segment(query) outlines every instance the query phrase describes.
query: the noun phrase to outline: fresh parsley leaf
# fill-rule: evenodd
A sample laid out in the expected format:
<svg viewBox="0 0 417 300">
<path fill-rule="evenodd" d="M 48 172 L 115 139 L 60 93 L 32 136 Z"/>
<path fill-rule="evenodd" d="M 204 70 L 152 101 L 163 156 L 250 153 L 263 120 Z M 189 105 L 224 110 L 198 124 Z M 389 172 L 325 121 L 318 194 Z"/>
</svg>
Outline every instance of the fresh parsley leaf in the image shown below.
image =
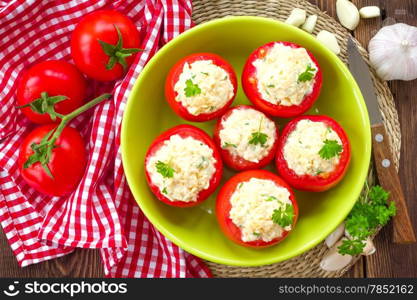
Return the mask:
<svg viewBox="0 0 417 300">
<path fill-rule="evenodd" d="M 266 197 L 265 201 L 269 201 L 278 200 L 275 196 L 267 196 L 267 199 Z"/>
<path fill-rule="evenodd" d="M 203 156 L 201 157 L 202 161 L 198 164 L 197 168 L 202 169 L 203 169 L 206 163 L 207 159 L 207 158 Z"/>
<path fill-rule="evenodd" d="M 396 207 L 394 202 L 387 203 L 389 195 L 384 189 L 379 186 L 373 186 L 367 194 L 367 200 L 363 197 L 357 202 L 355 204 L 353 208 L 345 222 L 345 229 L 352 238 L 351 240 L 344 240 L 342 245 L 339 248 L 339 253 L 344 254 L 357 255 L 363 252 L 363 248 L 365 247 L 365 240 L 367 238 L 375 233 L 378 227 L 386 225 L 392 216 L 394 216 L 396 212 Z"/>
<path fill-rule="evenodd" d="M 200 73 L 206 76 L 208 76 L 210 74 L 206 72 L 202 72 Z"/>
<path fill-rule="evenodd" d="M 260 237 L 262 235 L 260 233 L 254 232 L 252 234 L 257 237 Z"/>
<path fill-rule="evenodd" d="M 337 156 L 342 152 L 343 148 L 336 140 L 328 140 L 326 139 L 322 148 L 320 149 L 319 154 L 321 158 L 326 159 L 330 159 L 333 157 Z"/>
<path fill-rule="evenodd" d="M 363 251 L 364 246 L 365 248 L 365 243 L 363 240 L 359 239 L 351 239 L 353 240 L 348 239 L 344 239 L 342 243 L 338 248 L 340 254 L 345 255 L 352 255 L 352 256 L 361 254 Z"/>
<path fill-rule="evenodd" d="M 249 145 L 250 144 L 256 145 L 259 144 L 262 146 L 264 146 L 267 141 L 268 138 L 267 134 L 261 132 L 261 130 L 263 118 L 261 118 L 259 128 L 257 132 L 253 132 L 249 141 Z"/>
<path fill-rule="evenodd" d="M 315 74 L 313 72 L 317 70 L 313 68 L 312 69 L 311 64 L 308 64 L 306 69 L 303 73 L 299 74 L 298 78 L 298 82 L 304 82 L 312 80 Z"/>
<path fill-rule="evenodd" d="M 222 147 L 223 148 L 232 147 L 237 148 L 237 145 L 232 143 L 225 142 Z"/>
<path fill-rule="evenodd" d="M 161 161 L 158 161 L 156 164 L 156 168 L 158 173 L 159 173 L 165 178 L 172 178 L 174 175 L 175 170 L 167 164 Z"/>
<path fill-rule="evenodd" d="M 272 217 L 272 221 L 277 224 L 284 228 L 292 224 L 294 216 L 294 209 L 292 205 L 286 203 L 285 208 L 280 206 L 280 209 L 275 209 L 273 212 Z"/>
<path fill-rule="evenodd" d="M 323 173 L 323 171 L 319 170 L 316 171 L 316 176 L 317 176 Z"/>
<path fill-rule="evenodd" d="M 244 183 L 239 183 L 238 188 L 239 190 L 243 185 Z"/>
<path fill-rule="evenodd" d="M 191 79 L 187 79 L 189 80 L 186 80 L 186 88 L 184 89 L 186 97 L 190 97 L 195 96 L 201 93 L 201 90 L 197 84 L 194 84 L 192 80 Z"/>
<path fill-rule="evenodd" d="M 168 194 L 166 187 L 164 187 L 162 191 L 163 194 Z"/>
<path fill-rule="evenodd" d="M 269 88 L 274 88 L 276 86 L 274 84 L 270 84 L 266 86 Z"/>
</svg>

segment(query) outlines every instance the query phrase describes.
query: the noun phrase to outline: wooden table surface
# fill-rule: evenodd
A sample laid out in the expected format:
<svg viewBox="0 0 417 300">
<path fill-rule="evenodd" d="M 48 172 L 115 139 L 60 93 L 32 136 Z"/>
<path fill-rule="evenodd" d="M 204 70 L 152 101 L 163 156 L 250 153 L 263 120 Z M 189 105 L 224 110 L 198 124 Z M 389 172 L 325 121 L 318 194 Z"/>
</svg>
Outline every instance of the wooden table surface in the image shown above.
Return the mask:
<svg viewBox="0 0 417 300">
<path fill-rule="evenodd" d="M 417 151 L 417 89 L 417 80 L 409 82 L 394 81 L 389 83 L 390 87 L 395 99 L 401 125 L 402 141 L 400 169 L 400 176 L 413 223 L 417 229 L 417 178 L 415 174 Z M 0 277 L 103 277 L 103 270 L 98 250 L 77 250 L 73 253 L 64 257 L 19 269 L 2 230 L 0 230 Z M 347 273 L 345 277 L 417 277 L 417 244 L 411 245 L 396 245 L 390 242 L 391 226 L 386 226 L 374 240 L 378 251 L 373 255 L 362 259 Z M 351 0 L 359 7 L 370 5 L 378 5 L 382 11 L 381 18 L 362 20 L 353 34 L 366 48 L 369 40 L 384 23 L 403 22 L 417 27 L 417 0 Z M 336 17 L 335 6 L 336 0 L 308 0 L 332 16 Z"/>
</svg>

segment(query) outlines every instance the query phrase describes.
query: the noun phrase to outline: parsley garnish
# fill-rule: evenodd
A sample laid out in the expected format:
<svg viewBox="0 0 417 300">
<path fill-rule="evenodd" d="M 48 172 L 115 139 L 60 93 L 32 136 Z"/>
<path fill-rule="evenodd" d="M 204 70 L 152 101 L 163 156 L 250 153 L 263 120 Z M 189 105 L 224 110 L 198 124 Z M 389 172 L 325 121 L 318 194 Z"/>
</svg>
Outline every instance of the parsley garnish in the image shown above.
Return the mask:
<svg viewBox="0 0 417 300">
<path fill-rule="evenodd" d="M 206 72 L 202 72 L 200 73 L 206 76 L 210 75 Z"/>
<path fill-rule="evenodd" d="M 307 70 L 300 74 L 299 74 L 298 78 L 298 82 L 304 82 L 312 80 L 314 76 L 314 71 L 316 71 L 317 70 L 313 68 L 312 69 L 311 64 L 308 64 L 306 69 Z"/>
<path fill-rule="evenodd" d="M 274 88 L 275 86 L 276 85 L 270 84 L 266 86 L 269 88 Z"/>
<path fill-rule="evenodd" d="M 286 203 L 285 208 L 281 207 L 279 208 L 281 209 L 275 209 L 273 212 L 272 217 L 272 221 L 277 224 L 284 228 L 292 224 L 294 216 L 294 209 L 292 205 Z"/>
<path fill-rule="evenodd" d="M 168 194 L 166 187 L 164 187 L 164 189 L 162 191 L 163 194 Z"/>
<path fill-rule="evenodd" d="M 261 128 L 263 119 L 262 117 L 261 119 L 258 131 L 252 133 L 251 138 L 249 141 L 249 144 L 258 145 L 256 144 L 261 144 L 261 146 L 264 146 L 267 141 L 268 137 L 267 134 L 261 132 Z"/>
<path fill-rule="evenodd" d="M 341 153 L 343 149 L 341 145 L 335 140 L 328 140 L 326 139 L 322 148 L 320 149 L 319 154 L 321 158 L 326 159 L 330 159 L 340 154 L 340 151 Z"/>
<path fill-rule="evenodd" d="M 187 79 L 189 80 L 186 80 L 186 88 L 184 89 L 186 97 L 190 97 L 195 96 L 201 93 L 201 90 L 198 85 L 193 83 L 191 79 Z"/>
<path fill-rule="evenodd" d="M 232 147 L 237 148 L 237 145 L 232 143 L 225 142 L 222 147 L 223 148 Z"/>
<path fill-rule="evenodd" d="M 167 164 L 161 161 L 158 161 L 156 164 L 156 168 L 158 173 L 159 173 L 165 178 L 172 178 L 174 175 L 175 170 Z"/>
<path fill-rule="evenodd" d="M 278 200 L 275 196 L 268 196 L 265 200 L 265 201 L 269 201 Z"/>
<path fill-rule="evenodd" d="M 206 164 L 207 158 L 203 156 L 201 158 L 202 160 L 197 167 L 200 169 L 204 168 L 205 162 Z"/>
<path fill-rule="evenodd" d="M 365 241 L 369 236 L 373 235 L 378 227 L 386 225 L 390 218 L 395 215 L 396 211 L 395 203 L 391 201 L 388 205 L 389 193 L 379 186 L 373 186 L 365 196 L 360 198 L 353 208 L 345 222 L 345 226 L 346 230 L 352 238 L 343 240 L 342 244 L 338 249 L 340 254 L 358 255 L 362 253 L 365 246 Z"/>
<path fill-rule="evenodd" d="M 254 232 L 252 234 L 257 237 L 260 237 L 262 235 L 260 233 Z"/>
</svg>

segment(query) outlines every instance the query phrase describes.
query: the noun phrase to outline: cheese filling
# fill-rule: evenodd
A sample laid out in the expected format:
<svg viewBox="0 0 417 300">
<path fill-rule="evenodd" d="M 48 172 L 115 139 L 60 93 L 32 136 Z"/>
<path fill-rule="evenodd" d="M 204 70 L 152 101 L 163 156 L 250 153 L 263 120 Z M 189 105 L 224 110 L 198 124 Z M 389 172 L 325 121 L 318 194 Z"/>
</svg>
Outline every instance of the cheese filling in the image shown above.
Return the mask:
<svg viewBox="0 0 417 300">
<path fill-rule="evenodd" d="M 212 113 L 224 107 L 229 100 L 234 96 L 234 89 L 229 74 L 222 68 L 216 65 L 210 60 L 200 60 L 190 64 L 186 63 L 180 76 L 174 87 L 174 89 L 177 93 L 175 100 L 181 103 L 188 111 L 191 115 L 198 115 L 204 113 Z"/>
<path fill-rule="evenodd" d="M 228 150 L 232 156 L 238 156 L 243 158 L 248 161 L 254 162 L 258 162 L 266 156 L 267 156 L 277 138 L 276 133 L 276 124 L 270 120 L 262 113 L 256 110 L 248 108 L 241 108 L 239 109 L 234 109 L 230 115 L 221 122 L 223 128 L 219 133 L 221 147 Z M 257 133 L 266 134 L 266 139 L 253 140 L 254 134 L 256 135 Z"/>
<path fill-rule="evenodd" d="M 256 67 L 257 87 L 263 99 L 275 105 L 281 105 L 285 106 L 298 105 L 303 101 L 304 97 L 312 92 L 315 80 L 314 79 L 318 69 L 304 48 L 293 48 L 276 42 L 274 45 L 263 58 L 255 60 L 252 64 Z"/>
<path fill-rule="evenodd" d="M 322 158 L 319 153 L 323 146 L 326 140 L 335 141 L 342 146 L 342 141 L 336 132 L 329 126 L 322 122 L 316 122 L 309 120 L 302 120 L 297 123 L 294 131 L 290 133 L 284 146 L 283 153 L 289 168 L 293 170 L 298 175 L 309 175 L 316 176 L 334 171 L 339 162 L 339 154 L 329 159 Z"/>
<path fill-rule="evenodd" d="M 248 181 L 240 183 L 235 191 L 230 198 L 231 208 L 229 217 L 236 226 L 240 228 L 242 241 L 247 242 L 258 240 L 262 240 L 268 242 L 283 235 L 284 231 L 292 230 L 290 225 L 283 228 L 272 221 L 272 217 L 274 210 L 279 209 L 287 204 L 292 205 L 290 198 L 290 194 L 287 189 L 277 185 L 271 180 L 260 179 L 256 178 L 252 178 Z"/>
<path fill-rule="evenodd" d="M 153 156 L 148 159 L 146 166 L 151 179 L 152 183 L 157 186 L 165 197 L 172 201 L 195 202 L 200 192 L 208 188 L 213 175 L 216 171 L 215 166 L 216 160 L 213 156 L 213 150 L 208 146 L 200 141 L 190 137 L 183 138 L 179 135 L 172 135 L 170 139 L 163 142 L 163 146 L 158 149 Z"/>
</svg>

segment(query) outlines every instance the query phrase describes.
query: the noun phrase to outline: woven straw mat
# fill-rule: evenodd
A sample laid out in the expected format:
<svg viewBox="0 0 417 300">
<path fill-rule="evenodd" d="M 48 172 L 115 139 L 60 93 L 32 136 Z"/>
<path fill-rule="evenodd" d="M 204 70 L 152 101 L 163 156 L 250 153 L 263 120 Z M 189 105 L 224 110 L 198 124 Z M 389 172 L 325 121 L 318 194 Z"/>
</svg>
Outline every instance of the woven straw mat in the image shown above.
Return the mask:
<svg viewBox="0 0 417 300">
<path fill-rule="evenodd" d="M 318 20 L 313 34 L 316 35 L 319 31 L 324 29 L 335 34 L 341 48 L 340 59 L 347 63 L 347 41 L 350 33 L 335 20 L 315 6 L 306 1 L 300 0 L 267 0 L 263 1 L 237 0 L 193 0 L 193 19 L 196 25 L 207 21 L 228 16 L 254 16 L 267 17 L 283 21 L 287 18 L 293 8 L 298 7 L 306 10 L 308 15 L 318 14 Z M 321 269 L 319 265 L 328 248 L 322 243 L 312 249 L 297 257 L 275 264 L 257 267 L 232 267 L 206 261 L 215 277 L 340 277 L 358 260 L 359 256 L 354 259 L 352 263 L 343 269 L 336 272 L 327 272 Z M 372 73 L 374 83 L 385 125 L 389 135 L 396 167 L 398 171 L 399 156 L 401 144 L 400 128 L 397 113 L 392 95 L 386 83 L 378 78 Z M 365 60 L 369 63 L 367 51 L 355 40 Z M 374 182 L 372 167 L 368 179 L 369 186 Z"/>
</svg>

